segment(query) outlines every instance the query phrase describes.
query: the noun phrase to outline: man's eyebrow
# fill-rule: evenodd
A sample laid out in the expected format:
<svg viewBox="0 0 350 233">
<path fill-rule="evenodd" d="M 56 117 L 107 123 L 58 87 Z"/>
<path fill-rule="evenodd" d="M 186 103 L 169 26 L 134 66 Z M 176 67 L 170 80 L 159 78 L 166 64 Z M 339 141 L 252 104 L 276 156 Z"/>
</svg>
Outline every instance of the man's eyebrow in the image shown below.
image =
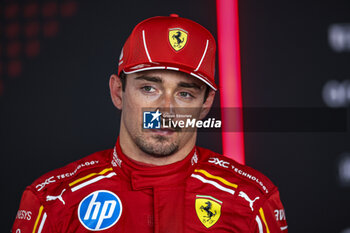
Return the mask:
<svg viewBox="0 0 350 233">
<path fill-rule="evenodd" d="M 178 82 L 178 86 L 180 87 L 193 88 L 197 89 L 201 89 L 201 86 L 195 83 L 180 82 L 179 84 Z"/>
<path fill-rule="evenodd" d="M 143 76 L 136 77 L 135 80 L 144 80 L 152 82 L 162 83 L 163 82 L 161 78 L 152 76 L 142 75 Z"/>
</svg>

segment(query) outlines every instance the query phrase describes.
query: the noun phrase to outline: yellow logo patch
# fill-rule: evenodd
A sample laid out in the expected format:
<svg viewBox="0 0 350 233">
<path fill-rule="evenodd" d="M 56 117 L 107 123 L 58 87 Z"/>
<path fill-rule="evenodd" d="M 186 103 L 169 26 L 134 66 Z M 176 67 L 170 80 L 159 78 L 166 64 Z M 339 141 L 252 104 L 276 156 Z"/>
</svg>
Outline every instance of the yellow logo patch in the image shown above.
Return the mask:
<svg viewBox="0 0 350 233">
<path fill-rule="evenodd" d="M 197 215 L 199 219 L 206 228 L 210 228 L 212 226 L 217 222 L 220 217 L 221 213 L 221 208 L 222 202 L 214 197 L 201 195 L 196 195 L 195 207 Z"/>
<path fill-rule="evenodd" d="M 169 40 L 170 44 L 175 51 L 179 51 L 180 50 L 186 45 L 188 37 L 188 33 L 184 30 L 180 28 L 174 28 L 169 30 Z"/>
</svg>

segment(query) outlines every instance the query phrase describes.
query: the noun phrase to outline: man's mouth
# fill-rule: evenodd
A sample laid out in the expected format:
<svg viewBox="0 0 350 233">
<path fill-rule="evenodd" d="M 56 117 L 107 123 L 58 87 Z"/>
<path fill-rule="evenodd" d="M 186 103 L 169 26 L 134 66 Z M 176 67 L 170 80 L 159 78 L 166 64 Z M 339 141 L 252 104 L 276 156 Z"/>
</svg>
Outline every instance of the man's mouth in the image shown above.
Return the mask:
<svg viewBox="0 0 350 233">
<path fill-rule="evenodd" d="M 161 128 L 159 129 L 151 129 L 151 132 L 155 133 L 159 135 L 168 136 L 166 135 L 171 135 L 176 132 L 176 130 L 172 128 Z"/>
</svg>

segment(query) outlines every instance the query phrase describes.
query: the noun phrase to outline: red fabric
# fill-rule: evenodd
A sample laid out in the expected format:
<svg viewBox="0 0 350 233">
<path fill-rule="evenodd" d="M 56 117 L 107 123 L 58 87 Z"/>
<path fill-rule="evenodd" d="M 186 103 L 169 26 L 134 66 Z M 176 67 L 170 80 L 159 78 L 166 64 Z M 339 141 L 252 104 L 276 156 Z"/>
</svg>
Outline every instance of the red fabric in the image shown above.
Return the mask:
<svg viewBox="0 0 350 233">
<path fill-rule="evenodd" d="M 13 231 L 11 232 L 18 232 L 17 229 L 20 229 L 22 233 L 23 232 L 32 232 L 38 215 L 39 214 L 39 210 L 41 205 L 38 199 L 33 193 L 33 192 L 29 190 L 25 190 L 22 196 L 21 203 L 21 204 L 17 213 L 15 223 L 13 227 Z"/>
<path fill-rule="evenodd" d="M 253 169 L 235 162 L 225 157 L 203 148 L 195 147 L 185 159 L 176 163 L 164 166 L 149 167 L 133 163 L 121 150 L 118 143 L 115 150 L 108 150 L 95 153 L 83 159 L 44 175 L 27 188 L 23 195 L 19 211 L 11 232 L 32 233 L 36 220 L 38 224 L 34 232 L 50 233 L 73 232 L 79 233 L 91 231 L 84 224 L 84 217 L 87 210 L 83 205 L 87 203 L 93 207 L 87 216 L 91 219 L 96 208 L 104 206 L 105 202 L 100 199 L 93 200 L 93 193 L 99 191 L 96 197 L 100 198 L 101 192 L 108 192 L 118 197 L 122 206 L 120 216 L 116 222 L 110 225 L 112 213 L 117 213 L 116 209 L 110 212 L 112 204 L 105 210 L 104 215 L 96 212 L 97 219 L 101 219 L 101 228 L 106 225 L 110 227 L 100 231 L 107 232 L 173 233 L 190 232 L 261 232 L 268 232 L 288 232 L 284 212 L 277 189 L 268 178 Z M 196 210 L 196 199 L 205 196 L 211 202 L 221 203 L 221 215 L 218 209 L 210 208 L 204 204 Z M 214 214 L 213 219 L 218 216 L 217 221 L 208 228 L 203 224 L 201 220 L 210 221 L 209 213 L 204 212 L 206 207 Z M 38 219 L 39 208 L 43 206 L 41 215 Z M 259 229 L 257 216 L 262 224 Z M 261 215 L 260 208 L 264 214 L 264 220 Z M 83 213 L 79 218 L 79 211 Z M 44 213 L 47 217 L 43 221 Z M 202 214 L 200 219 L 197 213 Z"/>
</svg>

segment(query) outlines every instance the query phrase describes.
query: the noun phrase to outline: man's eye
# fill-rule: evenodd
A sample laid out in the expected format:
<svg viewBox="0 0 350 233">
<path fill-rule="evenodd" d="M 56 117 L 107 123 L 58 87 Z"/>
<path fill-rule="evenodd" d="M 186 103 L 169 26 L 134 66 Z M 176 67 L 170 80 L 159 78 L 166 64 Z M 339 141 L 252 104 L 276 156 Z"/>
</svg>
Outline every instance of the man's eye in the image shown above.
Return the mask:
<svg viewBox="0 0 350 233">
<path fill-rule="evenodd" d="M 156 90 L 151 86 L 142 86 L 144 87 L 140 88 L 146 92 L 153 92 Z"/>
<path fill-rule="evenodd" d="M 187 92 L 181 92 L 179 93 L 181 97 L 188 98 L 192 97 L 194 96 Z"/>
</svg>

